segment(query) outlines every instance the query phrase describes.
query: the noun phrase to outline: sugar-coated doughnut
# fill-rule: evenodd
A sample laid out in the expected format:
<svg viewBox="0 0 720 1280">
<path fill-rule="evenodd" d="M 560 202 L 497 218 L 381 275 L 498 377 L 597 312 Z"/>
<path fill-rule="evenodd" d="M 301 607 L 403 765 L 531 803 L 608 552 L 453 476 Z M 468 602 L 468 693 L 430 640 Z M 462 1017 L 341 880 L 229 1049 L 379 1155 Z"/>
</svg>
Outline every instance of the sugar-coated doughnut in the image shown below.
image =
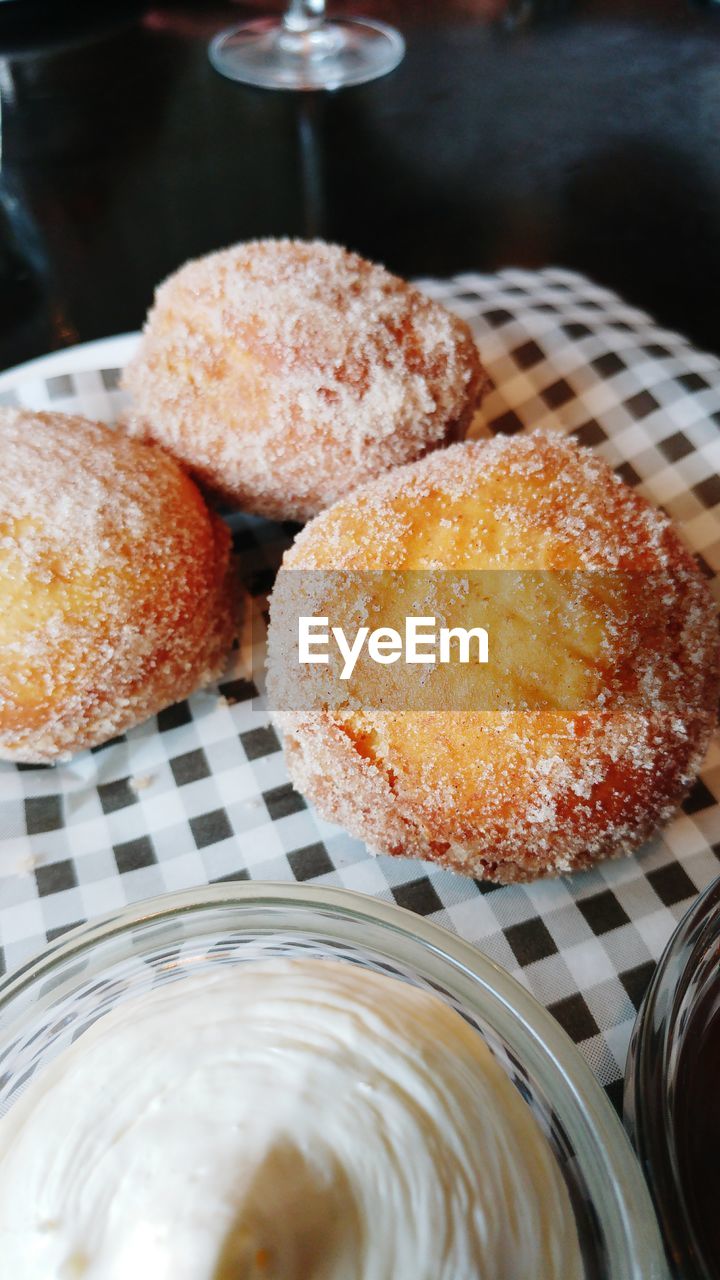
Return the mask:
<svg viewBox="0 0 720 1280">
<path fill-rule="evenodd" d="M 489 661 L 482 674 L 492 697 L 482 705 L 445 703 L 443 690 L 429 709 L 404 709 L 378 692 L 389 668 L 366 674 L 359 699 L 349 683 L 346 701 L 298 706 L 284 696 L 282 660 L 270 679 L 293 782 L 323 813 L 383 853 L 429 859 L 470 875 L 502 883 L 567 872 L 635 849 L 674 811 L 699 770 L 714 723 L 719 681 L 717 618 L 707 585 L 669 520 L 618 479 L 600 458 L 556 435 L 538 433 L 455 445 L 373 481 L 320 515 L 303 529 L 285 558 L 284 571 L 483 570 L 481 603 L 488 621 Z M 302 583 L 308 613 L 333 614 L 333 575 L 280 573 L 271 605 L 271 636 L 282 629 L 294 582 Z M 359 620 L 385 620 L 397 596 L 367 576 L 366 596 L 354 611 Z M 519 597 L 508 597 L 510 578 L 502 569 L 539 571 L 551 595 L 537 595 L 537 575 L 520 574 Z"/>
<path fill-rule="evenodd" d="M 139 351 L 126 370 L 124 382 L 135 402 L 127 418 L 128 429 L 156 440 L 188 466 L 205 485 L 247 511 L 277 519 L 306 520 L 361 483 L 465 434 L 487 380 L 467 324 L 387 270 L 339 247 L 316 241 L 267 240 L 244 243 L 186 264 L 158 288 Z"/>
<path fill-rule="evenodd" d="M 209 510 L 193 481 L 163 452 L 102 425 L 69 415 L 1 409 L 0 420 L 0 757 L 17 761 L 49 762 L 105 741 L 188 694 L 220 672 L 234 632 L 228 530 Z"/>
</svg>

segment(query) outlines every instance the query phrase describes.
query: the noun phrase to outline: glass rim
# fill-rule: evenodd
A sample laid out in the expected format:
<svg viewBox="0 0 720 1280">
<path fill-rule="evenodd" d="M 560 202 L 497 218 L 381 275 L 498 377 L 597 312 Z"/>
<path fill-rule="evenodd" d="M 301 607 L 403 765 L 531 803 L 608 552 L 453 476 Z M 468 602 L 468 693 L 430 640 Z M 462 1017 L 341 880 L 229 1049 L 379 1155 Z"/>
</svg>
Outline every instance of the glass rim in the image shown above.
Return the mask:
<svg viewBox="0 0 720 1280">
<path fill-rule="evenodd" d="M 620 1120 L 587 1063 L 560 1024 L 512 975 L 464 939 L 400 906 L 349 889 L 274 882 L 243 881 L 177 891 L 134 903 L 68 931 L 0 982 L 0 1019 L 20 999 L 64 964 L 79 959 L 104 942 L 116 940 L 138 928 L 150 928 L 211 910 L 234 912 L 294 910 L 317 911 L 323 918 L 323 929 L 332 936 L 334 923 L 342 932 L 343 921 L 379 926 L 388 940 L 391 955 L 413 967 L 412 949 L 420 944 L 432 973 L 451 993 L 488 1020 L 490 1026 L 510 1043 L 521 1062 L 533 1072 L 566 1127 L 593 1200 L 602 1201 L 600 1215 L 607 1241 L 611 1280 L 665 1280 L 668 1274 L 659 1230 L 642 1172 Z M 492 1007 L 492 1019 L 478 1003 L 478 984 Z M 293 930 L 292 922 L 283 919 L 282 931 Z M 0 1024 L 0 1055 L 6 1037 Z"/>
</svg>

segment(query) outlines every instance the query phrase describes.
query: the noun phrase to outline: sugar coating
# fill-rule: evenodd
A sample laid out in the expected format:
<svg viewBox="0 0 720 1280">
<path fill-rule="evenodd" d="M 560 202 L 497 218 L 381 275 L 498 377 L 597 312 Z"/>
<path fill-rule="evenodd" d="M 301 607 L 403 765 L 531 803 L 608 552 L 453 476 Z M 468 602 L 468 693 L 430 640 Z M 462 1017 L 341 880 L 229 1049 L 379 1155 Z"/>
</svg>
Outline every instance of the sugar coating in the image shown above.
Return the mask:
<svg viewBox="0 0 720 1280">
<path fill-rule="evenodd" d="M 46 763 L 104 741 L 187 694 L 219 673 L 234 631 L 228 531 L 219 519 L 210 513 L 194 483 L 161 451 L 79 417 L 0 408 L 0 726 L 0 758 Z"/>
<path fill-rule="evenodd" d="M 283 569 L 573 569 L 572 583 L 602 572 L 632 576 L 607 614 L 602 660 L 593 671 L 597 684 L 592 706 L 572 715 L 549 704 L 527 710 L 389 711 L 357 706 L 280 713 L 292 779 L 329 820 L 339 822 L 379 852 L 433 860 L 470 875 L 505 882 L 561 873 L 636 849 L 660 823 L 669 819 L 700 768 L 714 723 L 720 681 L 717 618 L 707 585 L 669 520 L 619 480 L 599 457 L 556 435 L 537 433 L 458 445 L 382 477 L 317 517 L 299 534 L 284 560 Z M 559 643 L 551 614 L 547 614 L 547 654 Z M 560 604 L 575 607 L 569 594 Z"/>
<path fill-rule="evenodd" d="M 468 325 L 385 269 L 339 247 L 318 241 L 265 240 L 245 243 L 186 264 L 158 288 L 139 351 L 125 371 L 124 384 L 134 398 L 126 423 L 130 432 L 155 439 L 184 461 L 205 484 L 249 511 L 272 518 L 304 521 L 364 481 L 465 434 L 487 381 Z"/>
</svg>

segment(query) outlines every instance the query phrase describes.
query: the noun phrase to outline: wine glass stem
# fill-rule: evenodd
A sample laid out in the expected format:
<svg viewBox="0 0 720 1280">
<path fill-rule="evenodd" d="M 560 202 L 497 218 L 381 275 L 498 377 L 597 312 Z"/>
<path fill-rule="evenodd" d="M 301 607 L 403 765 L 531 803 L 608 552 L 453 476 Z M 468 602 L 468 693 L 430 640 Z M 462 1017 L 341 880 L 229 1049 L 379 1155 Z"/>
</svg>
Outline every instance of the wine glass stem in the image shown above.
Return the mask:
<svg viewBox="0 0 720 1280">
<path fill-rule="evenodd" d="M 326 0 L 291 0 L 283 19 L 283 25 L 287 31 L 297 34 L 309 33 L 321 26 L 325 19 Z"/>
</svg>

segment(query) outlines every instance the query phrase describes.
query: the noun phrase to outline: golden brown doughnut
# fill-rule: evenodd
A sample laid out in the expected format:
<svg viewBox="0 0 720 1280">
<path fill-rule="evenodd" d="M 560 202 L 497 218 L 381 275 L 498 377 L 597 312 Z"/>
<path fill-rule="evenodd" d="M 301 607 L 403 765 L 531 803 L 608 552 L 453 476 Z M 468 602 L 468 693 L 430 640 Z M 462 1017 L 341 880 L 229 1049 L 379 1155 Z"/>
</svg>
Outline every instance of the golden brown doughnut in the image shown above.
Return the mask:
<svg viewBox="0 0 720 1280">
<path fill-rule="evenodd" d="M 705 582 L 669 520 L 618 479 L 601 459 L 566 439 L 540 433 L 458 445 L 385 475 L 318 516 L 299 535 L 284 559 L 284 569 L 314 571 L 313 575 L 280 572 L 271 607 L 272 628 L 282 659 L 269 678 L 294 783 L 322 812 L 380 852 L 432 860 L 466 874 L 502 883 L 567 872 L 636 849 L 675 809 L 700 768 L 714 723 L 719 681 L 718 636 L 715 609 Z M 367 570 L 484 570 L 481 597 L 469 597 L 468 609 L 484 608 L 490 640 L 490 664 L 482 669 L 490 701 L 453 703 L 441 682 L 433 709 L 403 709 L 380 692 L 387 668 L 348 686 L 347 701 L 293 705 L 282 682 L 289 650 L 281 631 L 298 582 L 307 612 L 335 619 L 335 578 L 316 571 L 341 570 L 365 573 L 364 620 L 387 621 L 398 599 L 379 574 L 370 582 Z M 538 603 L 532 574 L 520 574 L 521 594 L 508 605 L 508 576 L 495 569 L 537 570 L 552 593 Z"/>
<path fill-rule="evenodd" d="M 0 408 L 0 757 L 17 761 L 50 762 L 105 741 L 186 695 L 219 673 L 232 640 L 234 627 L 229 564 L 229 533 L 218 517 L 209 512 L 196 486 L 168 455 L 102 425 L 66 415 Z"/>
<path fill-rule="evenodd" d="M 267 240 L 245 243 L 186 264 L 158 288 L 139 351 L 126 370 L 124 384 L 135 400 L 127 420 L 128 429 L 158 441 L 210 488 L 245 510 L 272 518 L 304 521 L 366 480 L 464 435 L 487 381 L 468 326 L 407 283 L 344 249 L 316 241 Z"/>
</svg>

